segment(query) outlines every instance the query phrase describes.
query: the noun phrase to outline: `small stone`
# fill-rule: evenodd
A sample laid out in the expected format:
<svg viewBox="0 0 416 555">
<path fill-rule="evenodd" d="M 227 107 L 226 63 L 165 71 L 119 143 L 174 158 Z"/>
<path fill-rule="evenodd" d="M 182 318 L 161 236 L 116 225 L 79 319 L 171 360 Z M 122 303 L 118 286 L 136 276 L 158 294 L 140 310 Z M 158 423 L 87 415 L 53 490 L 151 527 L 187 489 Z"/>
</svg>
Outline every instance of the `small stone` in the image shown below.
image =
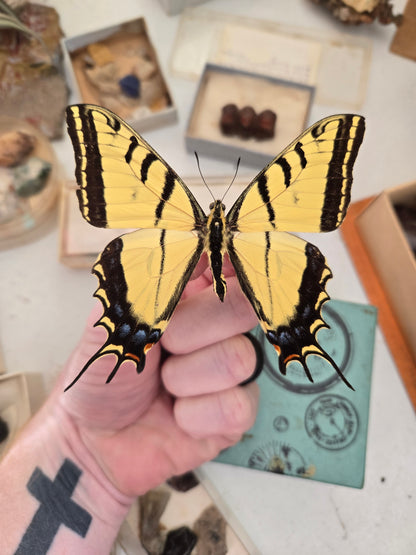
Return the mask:
<svg viewBox="0 0 416 555">
<path fill-rule="evenodd" d="M 134 120 L 140 120 L 140 119 L 148 117 L 152 115 L 152 113 L 151 109 L 147 106 L 140 106 L 134 110 L 131 114 L 131 119 Z"/>
<path fill-rule="evenodd" d="M 87 46 L 87 52 L 90 57 L 97 66 L 103 66 L 110 63 L 114 61 L 114 57 L 109 48 L 104 44 L 99 42 L 97 43 L 92 43 Z"/>
<path fill-rule="evenodd" d="M 239 129 L 239 110 L 235 104 L 230 103 L 226 105 L 222 108 L 220 123 L 220 127 L 223 134 L 227 136 L 231 136 L 238 133 Z"/>
<path fill-rule="evenodd" d="M 11 131 L 0 135 L 0 166 L 7 167 L 12 167 L 20 164 L 23 160 L 33 149 L 36 143 L 36 139 L 34 136 L 21 131 Z"/>
<path fill-rule="evenodd" d="M 133 70 L 134 72 L 140 80 L 145 80 L 151 78 L 156 73 L 157 69 L 156 65 L 152 62 L 143 57 L 141 57 L 135 65 Z"/>
<path fill-rule="evenodd" d="M 6 421 L 1 417 L 0 418 L 0 443 L 6 440 L 9 434 L 9 427 Z"/>
<path fill-rule="evenodd" d="M 253 137 L 256 120 L 256 113 L 251 106 L 246 106 L 240 110 L 239 116 L 240 124 L 239 134 L 241 138 L 246 139 Z"/>
<path fill-rule="evenodd" d="M 144 548 L 150 553 L 161 553 L 164 545 L 164 538 L 161 533 L 160 528 L 160 520 L 171 495 L 167 488 L 160 487 L 150 491 L 139 497 L 140 516 L 139 529 L 139 537 Z"/>
<path fill-rule="evenodd" d="M 162 554 L 163 555 L 190 555 L 197 542 L 197 536 L 191 529 L 185 526 L 169 531 Z"/>
<path fill-rule="evenodd" d="M 169 105 L 169 100 L 166 95 L 164 95 L 153 101 L 150 106 L 150 110 L 153 112 L 157 112 L 167 108 Z"/>
<path fill-rule="evenodd" d="M 141 89 L 140 85 L 140 81 L 136 75 L 129 74 L 119 80 L 119 85 L 123 93 L 127 96 L 131 98 L 138 98 L 140 95 Z"/>
<path fill-rule="evenodd" d="M 197 486 L 199 483 L 198 479 L 192 471 L 176 476 L 172 476 L 167 482 L 171 487 L 177 491 L 181 492 L 185 492 Z"/>
<path fill-rule="evenodd" d="M 94 85 L 100 92 L 100 93 L 117 96 L 120 90 L 117 80 L 117 68 L 115 63 L 109 63 L 102 66 L 96 66 L 89 68 L 85 68 L 85 73 L 92 85 Z"/>
<path fill-rule="evenodd" d="M 150 107 L 162 97 L 166 94 L 166 89 L 160 75 L 157 75 L 151 79 L 145 80 L 141 82 L 140 93 L 140 97 L 143 104 Z"/>
<path fill-rule="evenodd" d="M 193 529 L 198 536 L 197 551 L 197 555 L 226 555 L 227 551 L 226 536 L 226 523 L 221 514 L 215 506 L 212 505 L 205 509 L 195 523 Z"/>
<path fill-rule="evenodd" d="M 271 110 L 268 109 L 263 111 L 257 116 L 255 126 L 254 133 L 254 137 L 258 140 L 264 140 L 273 138 L 275 134 L 275 126 L 277 118 L 276 114 Z"/>
<path fill-rule="evenodd" d="M 50 163 L 37 157 L 30 157 L 26 163 L 19 166 L 14 170 L 14 186 L 16 195 L 23 199 L 39 193 L 45 187 L 52 167 Z"/>
</svg>

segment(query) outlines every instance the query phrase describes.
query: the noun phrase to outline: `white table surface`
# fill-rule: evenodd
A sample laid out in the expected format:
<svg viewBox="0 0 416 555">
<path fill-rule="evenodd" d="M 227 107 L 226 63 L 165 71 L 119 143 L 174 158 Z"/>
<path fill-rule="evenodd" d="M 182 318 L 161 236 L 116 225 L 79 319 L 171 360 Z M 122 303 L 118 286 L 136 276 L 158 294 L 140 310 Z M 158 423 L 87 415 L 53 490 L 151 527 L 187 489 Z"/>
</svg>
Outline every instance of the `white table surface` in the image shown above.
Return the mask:
<svg viewBox="0 0 416 555">
<path fill-rule="evenodd" d="M 270 555 L 280 552 L 302 554 L 410 554 L 416 551 L 416 489 L 415 485 L 416 435 L 415 415 L 381 332 L 377 330 L 371 399 L 365 486 L 360 490 L 211 463 L 204 466 L 204 471 L 261 554 Z M 29 379 L 32 409 L 38 408 L 81 334 L 86 317 L 94 302 L 91 296 L 97 281 L 87 270 L 74 270 L 61 265 L 57 258 L 58 227 L 55 223 L 41 238 L 22 246 L 0 252 L 0 340 L 7 372 L 27 372 Z M 325 31 L 339 31 L 369 37 L 374 45 L 366 100 L 360 112 L 367 118 L 367 132 L 356 164 L 353 201 L 376 194 L 385 188 L 414 180 L 416 175 L 416 63 L 388 52 L 395 29 L 393 25 L 345 28 L 307 0 L 214 0 L 205 5 L 208 9 L 272 20 L 285 24 Z M 183 133 L 197 83 L 170 76 L 168 65 L 180 17 L 167 17 L 157 0 L 52 0 L 46 3 L 57 8 L 65 35 L 71 36 L 137 16 L 144 15 L 179 112 L 179 124 L 146 133 L 146 139 L 183 175 L 196 175 L 194 158 L 184 150 Z M 330 297 L 361 303 L 368 301 L 338 231 L 314 240 L 326 255 L 335 277 L 329 284 Z M 67 136 L 53 145 L 69 179 L 73 176 L 73 151 Z M 234 171 L 230 164 L 203 158 L 204 175 L 229 175 Z M 345 111 L 343 106 L 314 105 L 311 110 L 310 123 L 328 114 Z M 194 192 L 205 206 L 209 201 L 202 190 Z M 395 3 L 397 12 L 403 8 L 404 0 Z"/>
</svg>

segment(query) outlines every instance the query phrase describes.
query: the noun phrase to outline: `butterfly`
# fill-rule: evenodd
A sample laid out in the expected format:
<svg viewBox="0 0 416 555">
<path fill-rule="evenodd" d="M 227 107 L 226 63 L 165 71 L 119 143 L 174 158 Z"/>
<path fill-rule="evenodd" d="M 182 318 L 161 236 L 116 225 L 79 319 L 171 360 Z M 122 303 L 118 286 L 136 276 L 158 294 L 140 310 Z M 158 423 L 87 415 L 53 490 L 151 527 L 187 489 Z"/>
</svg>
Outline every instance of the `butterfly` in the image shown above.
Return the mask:
<svg viewBox="0 0 416 555">
<path fill-rule="evenodd" d="M 321 315 L 321 307 L 329 298 L 326 289 L 327 281 L 332 275 L 324 257 L 317 247 L 289 232 L 326 232 L 336 229 L 344 219 L 350 199 L 353 166 L 363 137 L 365 125 L 363 116 L 349 114 L 326 117 L 306 130 L 260 172 L 240 195 L 227 213 L 221 199 L 212 203 L 207 216 L 192 193 L 178 175 L 140 135 L 110 110 L 93 105 L 79 104 L 68 107 L 66 112 L 68 131 L 75 152 L 77 192 L 81 214 L 91 225 L 107 228 L 141 228 L 112 240 L 99 256 L 92 270 L 100 282 L 94 295 L 102 301 L 103 313 L 97 323 L 108 331 L 108 339 L 85 365 L 67 389 L 75 383 L 95 360 L 110 353 L 116 355 L 116 362 L 106 382 L 110 382 L 125 359 L 133 361 L 139 374 L 143 370 L 147 352 L 162 336 L 196 265 L 203 252 L 207 253 L 213 277 L 213 287 L 220 300 L 224 300 L 227 285 L 222 272 L 223 257 L 228 254 L 241 287 L 251 304 L 266 336 L 277 352 L 280 372 L 284 374 L 293 360 L 301 364 L 309 380 L 313 381 L 306 362 L 309 355 L 317 355 L 327 360 L 351 388 L 333 359 L 319 345 L 316 338 L 318 330 L 327 326 Z"/>
</svg>

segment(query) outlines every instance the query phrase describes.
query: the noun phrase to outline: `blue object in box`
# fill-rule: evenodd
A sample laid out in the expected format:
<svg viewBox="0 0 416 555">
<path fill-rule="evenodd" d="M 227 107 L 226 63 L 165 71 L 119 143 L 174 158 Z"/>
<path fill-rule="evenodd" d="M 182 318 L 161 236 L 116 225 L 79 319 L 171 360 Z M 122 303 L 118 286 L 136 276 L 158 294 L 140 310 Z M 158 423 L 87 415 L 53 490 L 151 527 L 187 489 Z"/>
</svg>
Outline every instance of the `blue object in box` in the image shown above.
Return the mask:
<svg viewBox="0 0 416 555">
<path fill-rule="evenodd" d="M 377 310 L 372 306 L 332 300 L 325 304 L 323 310 L 324 319 L 331 328 L 318 331 L 318 342 L 335 361 L 355 391 L 348 388 L 329 363 L 320 357 L 309 356 L 307 362 L 315 383 L 310 383 L 299 363 L 291 363 L 288 367 L 286 377 L 280 374 L 275 349 L 268 342 L 259 326 L 252 331 L 263 347 L 265 359 L 262 372 L 257 381 L 261 391 L 259 412 L 255 423 L 238 444 L 222 452 L 215 460 L 221 462 L 277 473 L 359 488 L 363 488 L 364 478 L 369 406 L 372 366 Z"/>
<path fill-rule="evenodd" d="M 139 98 L 141 93 L 141 84 L 139 79 L 133 74 L 129 74 L 119 80 L 119 85 L 123 93 L 127 96 L 133 98 Z"/>
</svg>

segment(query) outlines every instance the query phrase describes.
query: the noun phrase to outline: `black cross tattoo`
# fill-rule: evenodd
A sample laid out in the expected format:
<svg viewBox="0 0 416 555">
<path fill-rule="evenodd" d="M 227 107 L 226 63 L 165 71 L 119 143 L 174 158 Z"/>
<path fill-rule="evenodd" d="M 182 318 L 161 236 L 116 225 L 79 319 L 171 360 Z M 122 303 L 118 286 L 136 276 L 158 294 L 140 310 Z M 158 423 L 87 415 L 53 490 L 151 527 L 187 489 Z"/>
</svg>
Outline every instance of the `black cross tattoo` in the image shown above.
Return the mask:
<svg viewBox="0 0 416 555">
<path fill-rule="evenodd" d="M 37 466 L 28 482 L 27 487 L 29 491 L 41 504 L 35 514 L 14 555 L 45 555 L 50 547 L 61 523 L 82 537 L 85 537 L 90 525 L 92 518 L 88 512 L 72 500 L 71 496 L 77 484 L 82 471 L 69 459 L 65 459 L 54 480 L 50 480 Z"/>
</svg>

